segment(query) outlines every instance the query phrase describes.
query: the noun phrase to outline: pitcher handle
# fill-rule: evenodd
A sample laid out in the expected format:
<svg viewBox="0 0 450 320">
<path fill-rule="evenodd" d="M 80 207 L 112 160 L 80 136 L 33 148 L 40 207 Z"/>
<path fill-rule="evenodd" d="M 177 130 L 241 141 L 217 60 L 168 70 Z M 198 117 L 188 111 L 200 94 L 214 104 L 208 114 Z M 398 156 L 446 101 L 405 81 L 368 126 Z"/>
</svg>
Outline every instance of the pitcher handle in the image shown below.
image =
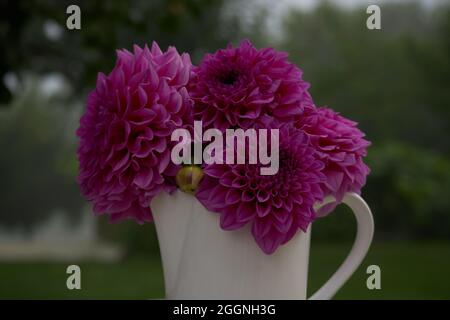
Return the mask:
<svg viewBox="0 0 450 320">
<path fill-rule="evenodd" d="M 345 195 L 342 202 L 351 208 L 356 218 L 357 224 L 357 231 L 355 240 L 350 252 L 344 261 L 338 269 L 325 284 L 312 295 L 308 300 L 326 300 L 331 299 L 356 270 L 359 266 L 366 255 L 372 241 L 374 230 L 374 223 L 371 211 L 367 204 L 358 194 L 352 192 Z"/>
</svg>

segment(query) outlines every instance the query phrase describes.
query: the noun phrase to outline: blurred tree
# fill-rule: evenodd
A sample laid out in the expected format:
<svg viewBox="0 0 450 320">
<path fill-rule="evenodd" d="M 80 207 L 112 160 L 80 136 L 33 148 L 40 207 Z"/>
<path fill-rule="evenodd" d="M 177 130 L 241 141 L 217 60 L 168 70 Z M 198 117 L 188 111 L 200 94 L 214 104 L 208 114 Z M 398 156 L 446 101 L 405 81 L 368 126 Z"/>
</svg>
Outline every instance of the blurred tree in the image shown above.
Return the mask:
<svg viewBox="0 0 450 320">
<path fill-rule="evenodd" d="M 395 138 L 428 148 L 433 148 L 445 152 L 450 151 L 450 143 L 437 137 L 449 136 L 448 125 L 450 119 L 448 108 L 449 91 L 444 89 L 450 78 L 449 59 L 450 53 L 448 41 L 450 34 L 447 26 L 449 7 L 443 9 L 444 14 L 438 11 L 425 11 L 415 4 L 383 5 L 383 19 L 381 31 L 368 30 L 365 26 L 366 15 L 364 8 L 347 11 L 325 3 L 311 13 L 293 12 L 286 18 L 284 38 L 279 47 L 289 52 L 291 59 L 304 69 L 305 73 L 304 77 L 312 83 L 311 91 L 317 105 L 327 105 L 359 121 L 369 138 L 377 143 Z"/>
<path fill-rule="evenodd" d="M 44 97 L 36 79 L 28 79 L 25 86 L 21 92 L 14 100 L 11 108 L 0 110 L 0 150 L 2 150 L 0 158 L 0 220 L 3 226 L 12 226 L 29 229 L 36 223 L 44 221 L 55 209 L 61 209 L 68 213 L 73 220 L 78 217 L 84 203 L 81 199 L 75 179 L 76 175 L 75 138 L 67 133 L 77 121 L 78 114 L 71 113 L 61 106 L 60 96 Z"/>
<path fill-rule="evenodd" d="M 368 162 L 373 169 L 363 193 L 374 210 L 378 236 L 393 238 L 413 237 L 418 238 L 450 238 L 450 203 L 446 194 L 450 188 L 450 144 L 447 138 L 450 134 L 450 90 L 450 5 L 433 10 L 426 10 L 417 4 L 387 4 L 382 6 L 382 31 L 372 31 L 365 28 L 366 15 L 364 7 L 351 10 L 339 9 L 328 2 L 324 2 L 311 12 L 291 11 L 285 19 L 283 37 L 277 47 L 289 52 L 290 58 L 304 70 L 304 77 L 312 84 L 311 92 L 317 105 L 327 105 L 347 116 L 360 122 L 360 127 L 374 144 L 369 150 Z M 319 238 L 336 233 L 334 228 L 325 226 Z M 346 230 L 343 234 L 351 234 L 352 223 L 344 223 Z"/>
<path fill-rule="evenodd" d="M 70 80 L 78 96 L 84 96 L 87 89 L 93 86 L 98 71 L 108 72 L 112 67 L 115 60 L 115 51 L 118 47 L 131 49 L 133 44 L 143 45 L 155 40 L 163 48 L 173 44 L 178 50 L 190 52 L 194 59 L 198 60 L 203 52 L 223 46 L 234 37 L 239 27 L 238 20 L 233 16 L 225 21 L 221 14 L 226 1 L 222 0 L 155 0 L 107 1 L 95 0 L 63 1 L 41 0 L 8 1 L 0 0 L 0 42 L 5 45 L 4 50 L 0 50 L 0 79 L 9 71 L 20 75 L 24 71 L 32 71 L 40 73 L 61 72 Z M 76 3 L 81 9 L 81 30 L 67 30 L 66 25 L 66 7 Z M 0 103 L 9 101 L 10 95 L 3 82 L 0 82 Z M 226 2 L 228 6 L 236 0 Z"/>
<path fill-rule="evenodd" d="M 325 1 L 312 11 L 289 10 L 284 22 L 280 39 L 273 37 L 267 21 L 273 7 L 255 7 L 255 1 L 223 0 L 155 0 L 110 1 L 90 0 L 68 1 L 36 0 L 10 1 L 0 0 L 0 41 L 4 46 L 0 52 L 0 78 L 10 71 L 19 76 L 30 73 L 45 74 L 53 72 L 64 74 L 74 89 L 70 95 L 75 101 L 84 100 L 88 90 L 93 87 L 98 71 L 109 72 L 115 60 L 114 49 L 131 47 L 135 43 L 141 46 L 155 40 L 164 48 L 173 44 L 181 51 L 188 51 L 197 63 L 204 52 L 214 51 L 232 41 L 247 37 L 260 46 L 273 46 L 289 52 L 291 60 L 304 70 L 304 78 L 312 84 L 311 92 L 317 105 L 327 105 L 358 122 L 373 143 L 367 160 L 373 171 L 363 192 L 374 210 L 378 235 L 391 238 L 398 237 L 450 237 L 449 222 L 450 203 L 445 193 L 450 189 L 450 145 L 448 141 L 450 125 L 450 5 L 429 11 L 414 3 L 382 4 L 382 31 L 367 30 L 365 7 L 344 11 Z M 9 224 L 40 221 L 56 206 L 75 213 L 84 203 L 75 184 L 76 164 L 73 122 L 69 111 L 76 110 L 76 104 L 66 98 L 47 101 L 38 92 L 32 90 L 20 95 L 0 117 L 0 146 L 3 151 L 0 155 L 0 220 Z M 131 247 L 151 250 L 155 248 L 154 235 L 148 236 L 149 225 L 144 228 L 128 223 L 121 226 L 104 228 L 105 234 L 126 239 Z M 353 235 L 354 225 L 338 214 L 319 223 L 314 234 L 321 238 Z M 71 4 L 80 5 L 82 15 L 80 31 L 66 29 L 66 7 Z M 0 84 L 0 105 L 11 101 L 11 95 L 2 80 Z M 242 11 L 252 12 L 253 20 L 248 29 L 242 30 Z M 64 138 L 66 133 L 73 139 Z"/>
<path fill-rule="evenodd" d="M 365 191 L 365 196 L 370 203 L 375 214 L 378 230 L 384 237 L 397 239 L 405 236 L 418 239 L 449 238 L 450 234 L 450 199 L 448 195 L 450 188 L 450 161 L 442 155 L 402 143 L 390 142 L 383 145 L 374 147 L 368 160 L 372 172 Z"/>
<path fill-rule="evenodd" d="M 181 51 L 189 52 L 194 61 L 198 61 L 204 53 L 224 46 L 238 34 L 239 21 L 235 15 L 222 16 L 225 6 L 233 6 L 238 0 L 142 0 L 120 1 L 81 0 L 77 1 L 32 0 L 16 1 L 0 0 L 0 42 L 4 46 L 0 52 L 0 105 L 10 107 L 0 111 L 0 177 L 0 221 L 2 225 L 30 228 L 36 223 L 41 222 L 55 209 L 63 209 L 74 218 L 79 216 L 81 207 L 87 203 L 80 195 L 75 180 L 77 173 L 75 130 L 78 119 L 72 112 L 79 112 L 79 101 L 85 99 L 88 90 L 93 87 L 98 71 L 109 72 L 115 61 L 115 49 L 120 48 L 132 49 L 133 43 L 142 46 L 156 40 L 162 48 L 172 45 Z M 129 222 L 104 232 L 107 236 L 123 238 L 132 248 L 155 248 L 153 227 L 142 228 Z M 63 75 L 72 89 L 67 95 L 49 99 L 44 96 L 39 82 L 49 73 Z M 76 3 L 81 9 L 81 30 L 66 30 L 66 7 Z M 2 80 L 8 72 L 19 77 L 19 85 L 14 97 Z M 33 85 L 28 85 L 29 74 L 36 75 Z"/>
</svg>

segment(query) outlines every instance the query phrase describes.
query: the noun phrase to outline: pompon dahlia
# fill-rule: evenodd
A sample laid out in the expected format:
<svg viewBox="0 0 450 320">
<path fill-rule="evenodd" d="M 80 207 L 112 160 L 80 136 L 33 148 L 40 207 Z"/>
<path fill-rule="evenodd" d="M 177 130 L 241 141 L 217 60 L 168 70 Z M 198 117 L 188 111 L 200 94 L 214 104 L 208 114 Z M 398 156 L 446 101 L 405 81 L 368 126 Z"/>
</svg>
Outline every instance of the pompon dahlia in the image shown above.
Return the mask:
<svg viewBox="0 0 450 320">
<path fill-rule="evenodd" d="M 277 51 L 271 48 L 257 49 L 248 41 L 243 41 L 238 47 L 234 48 L 230 45 L 225 49 L 218 50 L 213 54 L 206 54 L 198 67 L 194 67 L 192 79 L 189 86 L 189 92 L 194 102 L 194 120 L 202 120 L 204 128 L 214 128 L 222 130 L 229 128 L 239 128 L 246 129 L 250 127 L 264 115 L 270 116 L 282 122 L 291 121 L 303 111 L 304 105 L 312 105 L 312 98 L 308 92 L 309 84 L 302 80 L 302 71 L 293 64 L 287 61 L 287 53 Z"/>
<path fill-rule="evenodd" d="M 307 107 L 303 115 L 295 125 L 300 128 L 308 134 L 311 140 L 312 145 L 316 148 L 325 164 L 323 172 L 326 176 L 327 180 L 322 186 L 325 196 L 332 195 L 337 199 L 337 202 L 322 207 L 318 212 L 318 216 L 322 216 L 327 214 L 333 210 L 337 203 L 341 201 L 345 193 L 352 191 L 359 194 L 366 181 L 366 177 L 370 171 L 368 167 L 363 161 L 363 157 L 367 155 L 367 148 L 371 143 L 364 139 L 365 134 L 357 128 L 357 123 L 350 120 L 340 115 L 331 109 L 323 107 L 321 108 L 311 108 Z"/>
<path fill-rule="evenodd" d="M 321 172 L 324 166 L 323 162 L 318 158 L 315 150 L 310 144 L 308 135 L 290 125 L 284 125 L 280 128 L 279 137 L 279 171 L 274 175 L 260 175 L 260 164 L 212 164 L 204 167 L 204 177 L 200 184 L 196 194 L 197 199 L 209 210 L 220 214 L 220 227 L 225 230 L 234 230 L 250 223 L 252 234 L 260 248 L 267 254 L 271 254 L 281 245 L 287 242 L 296 234 L 299 229 L 306 231 L 308 226 L 315 218 L 314 203 L 323 200 L 323 192 L 319 186 L 326 178 Z"/>
<path fill-rule="evenodd" d="M 155 42 L 150 50 L 147 46 L 143 49 L 135 45 L 133 52 L 123 50 L 117 51 L 117 63 L 109 76 L 99 73 L 96 88 L 89 94 L 86 113 L 81 118 L 77 134 L 79 141 L 78 155 L 79 163 L 79 173 L 78 180 L 83 195 L 93 203 L 93 210 L 97 213 L 109 213 L 112 221 L 128 218 L 134 218 L 140 223 L 152 220 L 149 204 L 151 199 L 162 190 L 170 191 L 175 188 L 174 177 L 177 169 L 170 160 L 170 136 L 174 128 L 183 126 L 191 121 L 191 104 L 186 87 L 190 76 L 191 62 L 188 54 L 179 55 L 175 48 L 171 47 L 163 53 Z"/>
</svg>

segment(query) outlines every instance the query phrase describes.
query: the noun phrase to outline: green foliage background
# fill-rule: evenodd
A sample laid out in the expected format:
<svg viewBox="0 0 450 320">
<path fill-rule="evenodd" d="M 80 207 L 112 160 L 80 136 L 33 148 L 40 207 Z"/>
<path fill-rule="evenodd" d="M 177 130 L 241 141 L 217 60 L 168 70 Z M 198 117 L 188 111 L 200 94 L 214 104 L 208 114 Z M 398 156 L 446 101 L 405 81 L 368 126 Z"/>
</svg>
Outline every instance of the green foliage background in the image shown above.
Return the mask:
<svg viewBox="0 0 450 320">
<path fill-rule="evenodd" d="M 340 9 L 325 1 L 312 11 L 289 10 L 278 33 L 270 29 L 266 23 L 270 8 L 257 6 L 255 1 L 174 0 L 136 1 L 73 1 L 0 1 L 0 42 L 0 76 L 13 71 L 18 77 L 23 89 L 13 95 L 2 82 L 0 89 L 0 224 L 27 229 L 42 220 L 55 208 L 64 208 L 75 221 L 86 204 L 79 194 L 75 181 L 77 171 L 74 132 L 87 93 L 94 86 L 97 71 L 109 72 L 114 64 L 116 48 L 131 48 L 134 43 L 141 45 L 155 40 L 163 47 L 174 45 L 181 51 L 190 51 L 194 63 L 198 63 L 204 53 L 249 37 L 258 47 L 269 46 L 289 52 L 291 60 L 304 70 L 304 78 L 312 84 L 311 91 L 317 105 L 326 105 L 357 121 L 372 143 L 367 161 L 373 170 L 362 193 L 372 208 L 376 218 L 376 240 L 450 240 L 450 145 L 448 141 L 450 130 L 450 6 L 426 9 L 415 3 L 382 5 L 382 30 L 370 31 L 365 26 L 367 15 L 364 8 Z M 158 251 L 153 227 L 149 225 L 142 227 L 130 222 L 111 226 L 102 217 L 100 227 L 103 237 L 126 244 L 129 253 Z M 354 234 L 354 221 L 345 208 L 339 208 L 339 212 L 315 223 L 314 236 L 318 241 L 350 240 Z M 30 76 L 38 83 L 41 75 L 56 73 L 64 76 L 71 89 L 55 98 L 44 97 L 39 90 L 26 83 Z M 65 30 L 66 6 L 77 3 L 82 9 L 82 31 Z M 42 32 L 43 24 L 50 21 L 63 27 L 61 39 L 51 40 Z M 252 12 L 253 19 L 244 23 L 241 16 L 242 12 Z"/>
</svg>

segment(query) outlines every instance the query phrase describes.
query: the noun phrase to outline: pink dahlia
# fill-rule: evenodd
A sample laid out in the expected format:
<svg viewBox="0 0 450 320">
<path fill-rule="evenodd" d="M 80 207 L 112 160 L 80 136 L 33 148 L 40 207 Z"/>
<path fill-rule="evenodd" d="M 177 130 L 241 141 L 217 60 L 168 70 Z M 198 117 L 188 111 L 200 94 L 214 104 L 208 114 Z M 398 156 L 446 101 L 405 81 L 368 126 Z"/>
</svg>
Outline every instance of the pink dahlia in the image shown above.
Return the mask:
<svg viewBox="0 0 450 320">
<path fill-rule="evenodd" d="M 365 134 L 357 128 L 357 123 L 345 118 L 332 110 L 328 108 L 313 108 L 307 107 L 304 114 L 295 125 L 305 131 L 310 137 L 312 145 L 316 148 L 319 153 L 321 158 L 325 165 L 323 172 L 327 177 L 326 182 L 321 185 L 325 195 L 333 195 L 338 201 L 322 208 L 318 213 L 319 216 L 328 214 L 343 197 L 345 193 L 351 191 L 359 193 L 364 185 L 368 174 L 370 170 L 367 165 L 363 162 L 363 157 L 367 155 L 367 148 L 371 143 L 364 139 Z"/>
<path fill-rule="evenodd" d="M 271 48 L 257 49 L 248 41 L 243 41 L 238 47 L 234 48 L 230 45 L 225 49 L 219 50 L 213 54 L 206 54 L 198 67 L 194 67 L 192 80 L 189 86 L 189 92 L 194 102 L 194 119 L 203 121 L 203 127 L 224 130 L 228 128 L 249 128 L 264 115 L 266 115 L 283 122 L 290 121 L 302 113 L 304 106 L 312 104 L 312 99 L 308 92 L 309 84 L 302 80 L 302 71 L 293 64 L 287 61 L 287 53 L 277 51 Z"/>
<path fill-rule="evenodd" d="M 275 175 L 260 175 L 260 164 L 217 164 L 207 165 L 204 169 L 204 177 L 197 191 L 196 196 L 201 203 L 209 210 L 220 214 L 220 227 L 225 230 L 234 230 L 250 223 L 252 234 L 257 243 L 266 254 L 271 254 L 281 245 L 287 242 L 296 234 L 299 229 L 306 231 L 308 226 L 315 218 L 314 203 L 323 199 L 323 192 L 319 185 L 326 179 L 322 172 L 324 165 L 317 155 L 306 134 L 290 125 L 283 125 L 280 130 L 279 169 Z"/>
<path fill-rule="evenodd" d="M 147 46 L 143 49 L 135 45 L 134 52 L 123 50 L 117 51 L 117 63 L 109 76 L 99 73 L 96 87 L 89 95 L 85 114 L 81 118 L 77 134 L 79 138 L 78 156 L 79 160 L 79 175 L 78 179 L 82 193 L 87 199 L 93 202 L 93 210 L 97 213 L 109 213 L 112 221 L 127 218 L 134 218 L 140 223 L 152 220 L 149 204 L 151 199 L 162 190 L 169 191 L 175 189 L 174 178 L 177 169 L 170 160 L 170 136 L 174 128 L 183 126 L 191 120 L 191 104 L 186 87 L 190 77 L 191 65 L 189 54 L 179 55 L 175 48 L 171 47 L 163 53 L 155 42 L 150 50 Z"/>
</svg>

